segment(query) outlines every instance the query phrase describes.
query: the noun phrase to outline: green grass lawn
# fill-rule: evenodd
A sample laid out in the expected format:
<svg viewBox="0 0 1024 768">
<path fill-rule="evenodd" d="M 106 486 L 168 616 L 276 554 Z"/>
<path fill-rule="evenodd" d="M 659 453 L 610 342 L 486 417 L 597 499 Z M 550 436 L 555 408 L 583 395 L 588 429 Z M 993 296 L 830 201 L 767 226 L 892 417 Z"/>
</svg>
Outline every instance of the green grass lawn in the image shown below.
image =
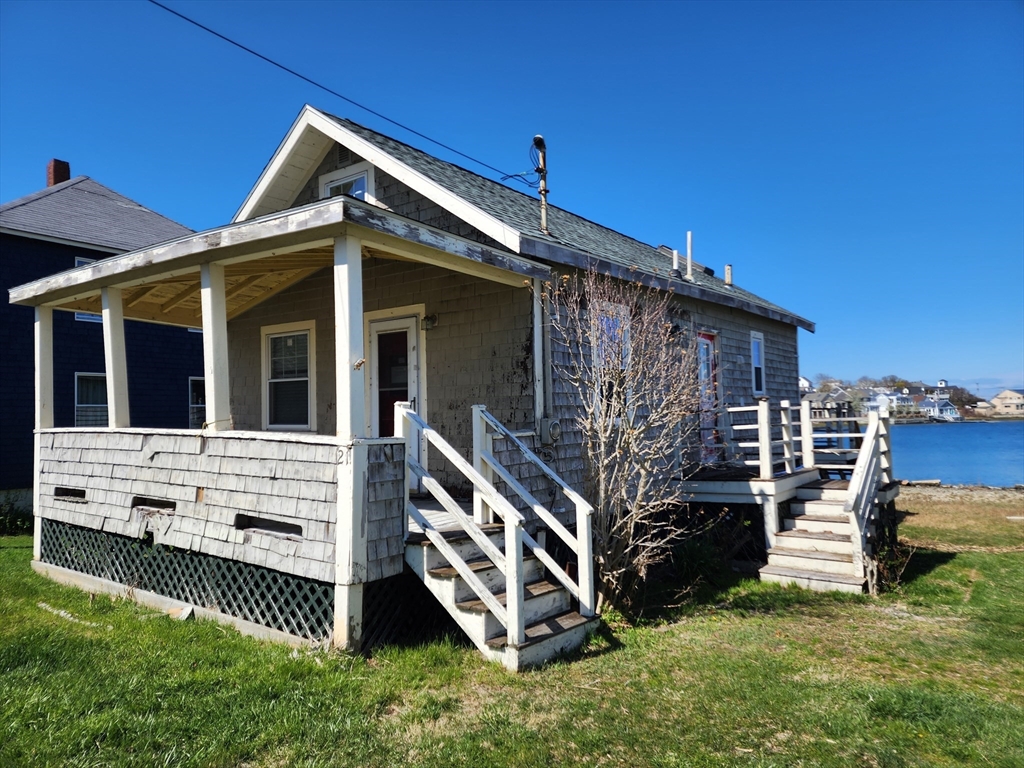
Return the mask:
<svg viewBox="0 0 1024 768">
<path fill-rule="evenodd" d="M 635 628 L 613 621 L 575 658 L 517 676 L 484 661 L 473 651 L 451 643 L 379 651 L 370 660 L 257 642 L 210 622 L 177 622 L 133 604 L 58 586 L 30 571 L 31 543 L 28 537 L 0 538 L 0 765 L 187 765 L 288 766 L 292 765 L 643 766 L 901 766 L 1024 766 L 1024 553 L 917 549 L 904 576 L 904 587 L 881 598 L 821 595 L 726 576 L 668 619 Z M 39 606 L 68 612 L 76 622 Z M 943 526 L 929 526 L 931 541 Z"/>
</svg>

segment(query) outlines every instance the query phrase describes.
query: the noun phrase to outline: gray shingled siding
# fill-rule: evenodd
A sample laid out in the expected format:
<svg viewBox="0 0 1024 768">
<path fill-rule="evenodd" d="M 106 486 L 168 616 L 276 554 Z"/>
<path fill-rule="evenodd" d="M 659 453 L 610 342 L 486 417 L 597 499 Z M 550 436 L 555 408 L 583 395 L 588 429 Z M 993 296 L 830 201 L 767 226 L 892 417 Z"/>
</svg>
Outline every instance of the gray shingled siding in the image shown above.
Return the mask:
<svg viewBox="0 0 1024 768">
<path fill-rule="evenodd" d="M 427 420 L 464 456 L 472 455 L 471 406 L 483 402 L 510 430 L 533 428 L 532 298 L 528 290 L 515 288 L 427 265 L 369 258 L 363 262 L 364 306 L 365 312 L 424 303 L 426 314 L 437 314 L 438 326 L 426 333 Z M 334 332 L 332 276 L 330 270 L 322 270 L 229 323 L 229 344 L 232 418 L 236 429 L 262 429 L 261 326 L 316 320 L 317 432 L 331 435 L 335 430 Z M 443 485 L 462 497 L 470 492 L 464 477 L 431 449 L 428 466 Z"/>
<path fill-rule="evenodd" d="M 464 456 L 472 456 L 472 405 L 482 403 L 510 429 L 533 428 L 532 300 L 528 289 L 518 289 L 431 266 L 376 259 L 364 261 L 364 308 L 366 312 L 423 303 L 427 315 L 438 315 L 437 327 L 426 332 L 427 421 Z M 471 491 L 464 477 L 432 449 L 429 454 L 428 468 L 444 486 L 462 497 Z"/>
<path fill-rule="evenodd" d="M 366 497 L 367 519 L 367 581 L 370 582 L 402 573 L 404 566 L 405 445 L 400 442 L 392 444 L 374 443 L 367 444 L 367 482 Z"/>
<path fill-rule="evenodd" d="M 41 434 L 41 500 L 38 515 L 62 522 L 138 538 L 152 532 L 154 543 L 206 553 L 323 581 L 334 582 L 338 449 L 329 439 L 310 436 L 300 443 L 292 436 L 198 434 L 186 431 L 54 431 Z M 301 526 L 301 537 L 237 528 L 239 514 Z M 70 498 L 57 488 L 84 490 L 84 499 Z M 173 512 L 156 508 L 169 501 L 174 504 Z"/>
<path fill-rule="evenodd" d="M 231 410 L 235 429 L 259 430 L 263 428 L 262 405 L 263 389 L 261 327 L 315 320 L 315 348 L 317 433 L 324 435 L 336 434 L 334 403 L 335 393 L 334 353 L 333 276 L 331 269 L 324 269 L 257 306 L 240 317 L 228 323 L 229 374 L 231 391 Z"/>
<path fill-rule="evenodd" d="M 375 168 L 375 198 L 384 208 L 400 215 L 429 226 L 482 243 L 499 250 L 507 250 L 504 246 L 457 217 L 442 207 L 381 170 Z M 294 208 L 320 200 L 319 178 L 323 175 L 363 161 L 361 157 L 340 146 L 335 144 L 298 194 L 293 204 Z"/>
</svg>

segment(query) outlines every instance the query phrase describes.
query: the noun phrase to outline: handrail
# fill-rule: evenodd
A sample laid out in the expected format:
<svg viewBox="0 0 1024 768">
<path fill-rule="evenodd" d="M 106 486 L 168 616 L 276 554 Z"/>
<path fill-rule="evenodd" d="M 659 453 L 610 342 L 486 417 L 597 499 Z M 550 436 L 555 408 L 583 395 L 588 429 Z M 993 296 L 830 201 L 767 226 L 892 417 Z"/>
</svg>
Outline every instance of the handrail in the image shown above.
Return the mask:
<svg viewBox="0 0 1024 768">
<path fill-rule="evenodd" d="M 526 640 L 524 605 L 523 563 L 524 517 L 475 469 L 428 424 L 414 412 L 408 402 L 395 403 L 395 434 L 406 439 L 406 465 L 422 482 L 424 488 L 434 496 L 481 549 L 491 562 L 505 573 L 506 605 L 502 606 L 495 596 L 472 571 L 468 565 L 410 502 L 406 511 L 422 528 L 428 539 L 448 561 L 506 630 L 506 639 L 510 646 L 517 647 Z M 473 518 L 465 514 L 459 505 L 412 455 L 409 446 L 412 435 L 404 428 L 407 420 L 460 471 L 473 483 L 474 490 L 485 497 L 489 506 L 505 520 L 505 553 L 501 552 Z"/>
<path fill-rule="evenodd" d="M 871 413 L 857 460 L 849 484 L 849 488 L 844 505 L 844 511 L 849 514 L 858 534 L 854 538 L 854 563 L 861 575 L 868 576 L 868 571 L 865 567 L 865 554 L 870 521 L 877 499 L 877 495 L 883 472 L 879 439 L 880 427 L 879 419 L 877 413 Z"/>
<path fill-rule="evenodd" d="M 530 507 L 541 521 L 562 539 L 577 556 L 578 584 L 574 582 L 532 538 L 526 535 L 524 540 L 548 569 L 579 601 L 581 616 L 590 617 L 596 614 L 592 541 L 592 521 L 593 507 L 577 493 L 552 469 L 488 411 L 484 405 L 474 405 L 474 463 L 493 472 Z M 557 518 L 526 489 L 485 447 L 488 441 L 483 438 L 487 425 L 507 440 L 532 464 L 557 485 L 576 508 L 577 531 L 575 538 Z"/>
</svg>

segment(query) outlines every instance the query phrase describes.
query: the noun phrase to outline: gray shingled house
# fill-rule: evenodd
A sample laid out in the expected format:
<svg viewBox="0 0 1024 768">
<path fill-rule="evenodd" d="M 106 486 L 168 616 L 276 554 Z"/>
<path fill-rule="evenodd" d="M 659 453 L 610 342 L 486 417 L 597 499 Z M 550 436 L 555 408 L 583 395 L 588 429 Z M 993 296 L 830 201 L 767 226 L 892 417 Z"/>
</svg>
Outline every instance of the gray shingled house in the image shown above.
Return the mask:
<svg viewBox="0 0 1024 768">
<path fill-rule="evenodd" d="M 0 206 L 0 287 L 4 289 L 166 240 L 190 234 L 191 230 L 145 207 L 86 176 L 70 177 L 70 165 L 55 159 L 48 164 L 46 188 Z M 133 420 L 138 426 L 186 428 L 201 390 L 203 369 L 201 337 L 184 329 L 131 322 L 126 331 L 130 388 L 135 394 Z M 31 489 L 33 482 L 33 309 L 4 302 L 0 304 L 0 353 L 6 374 L 0 408 L 0 503 L 12 502 L 31 513 Z M 91 313 L 61 313 L 55 338 L 54 401 L 54 426 L 71 427 L 106 422 L 103 334 L 99 316 Z"/>
<path fill-rule="evenodd" d="M 691 280 L 669 278 L 670 255 L 554 206 L 548 209 L 548 233 L 540 231 L 538 200 L 363 127 L 305 106 L 230 224 L 12 289 L 11 301 L 36 307 L 38 444 L 36 568 L 57 578 L 115 591 L 130 583 L 140 599 L 183 602 L 249 630 L 357 647 L 374 643 L 406 612 L 410 569 L 485 655 L 517 669 L 579 644 L 595 620 L 589 505 L 580 495 L 579 448 L 568 429 L 557 443 L 551 421 L 571 423 L 575 406 L 553 372 L 542 291 L 532 289 L 558 269 L 596 268 L 616 276 L 640 275 L 678 294 L 715 362 L 706 374 L 722 405 L 722 429 L 739 453 L 754 444 L 755 458 L 738 457 L 739 475 L 693 482 L 697 496 L 763 503 L 769 544 L 786 535 L 798 537 L 779 516 L 777 503 L 807 491 L 806 504 L 835 504 L 810 487 L 828 471 L 815 450 L 810 421 L 801 434 L 788 401 L 798 402 L 797 330 L 813 324 L 696 266 Z M 124 317 L 203 329 L 207 420 L 202 430 L 137 429 L 130 421 L 121 338 Z M 109 427 L 89 430 L 54 429 L 49 419 L 52 310 L 102 312 L 108 340 Z M 860 507 L 839 514 L 848 532 L 808 535 L 847 552 L 824 557 L 825 567 L 776 576 L 801 583 L 862 589 L 865 578 L 862 526 L 888 465 L 887 438 L 876 432 L 858 437 L 836 465 Z"/>
</svg>

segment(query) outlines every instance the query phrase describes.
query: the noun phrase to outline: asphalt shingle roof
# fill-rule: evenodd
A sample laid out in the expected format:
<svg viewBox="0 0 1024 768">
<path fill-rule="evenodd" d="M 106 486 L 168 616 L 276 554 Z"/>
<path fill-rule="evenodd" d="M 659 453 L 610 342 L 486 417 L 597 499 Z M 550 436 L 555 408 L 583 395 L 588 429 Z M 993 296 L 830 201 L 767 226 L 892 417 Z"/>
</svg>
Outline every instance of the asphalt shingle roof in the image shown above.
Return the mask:
<svg viewBox="0 0 1024 768">
<path fill-rule="evenodd" d="M 128 252 L 193 233 L 190 229 L 153 211 L 85 176 L 79 176 L 0 206 L 0 227 L 19 232 Z"/>
<path fill-rule="evenodd" d="M 528 237 L 561 245 L 627 268 L 637 267 L 647 272 L 666 276 L 671 268 L 671 258 L 652 246 L 557 207 L 548 205 L 548 225 L 551 235 L 546 235 L 539 230 L 539 203 L 538 199 L 434 156 L 347 119 L 323 113 L 340 125 L 509 226 Z M 723 280 L 694 267 L 694 283 L 714 293 L 737 298 L 752 304 L 790 315 L 794 313 L 735 285 L 727 286 Z"/>
</svg>

